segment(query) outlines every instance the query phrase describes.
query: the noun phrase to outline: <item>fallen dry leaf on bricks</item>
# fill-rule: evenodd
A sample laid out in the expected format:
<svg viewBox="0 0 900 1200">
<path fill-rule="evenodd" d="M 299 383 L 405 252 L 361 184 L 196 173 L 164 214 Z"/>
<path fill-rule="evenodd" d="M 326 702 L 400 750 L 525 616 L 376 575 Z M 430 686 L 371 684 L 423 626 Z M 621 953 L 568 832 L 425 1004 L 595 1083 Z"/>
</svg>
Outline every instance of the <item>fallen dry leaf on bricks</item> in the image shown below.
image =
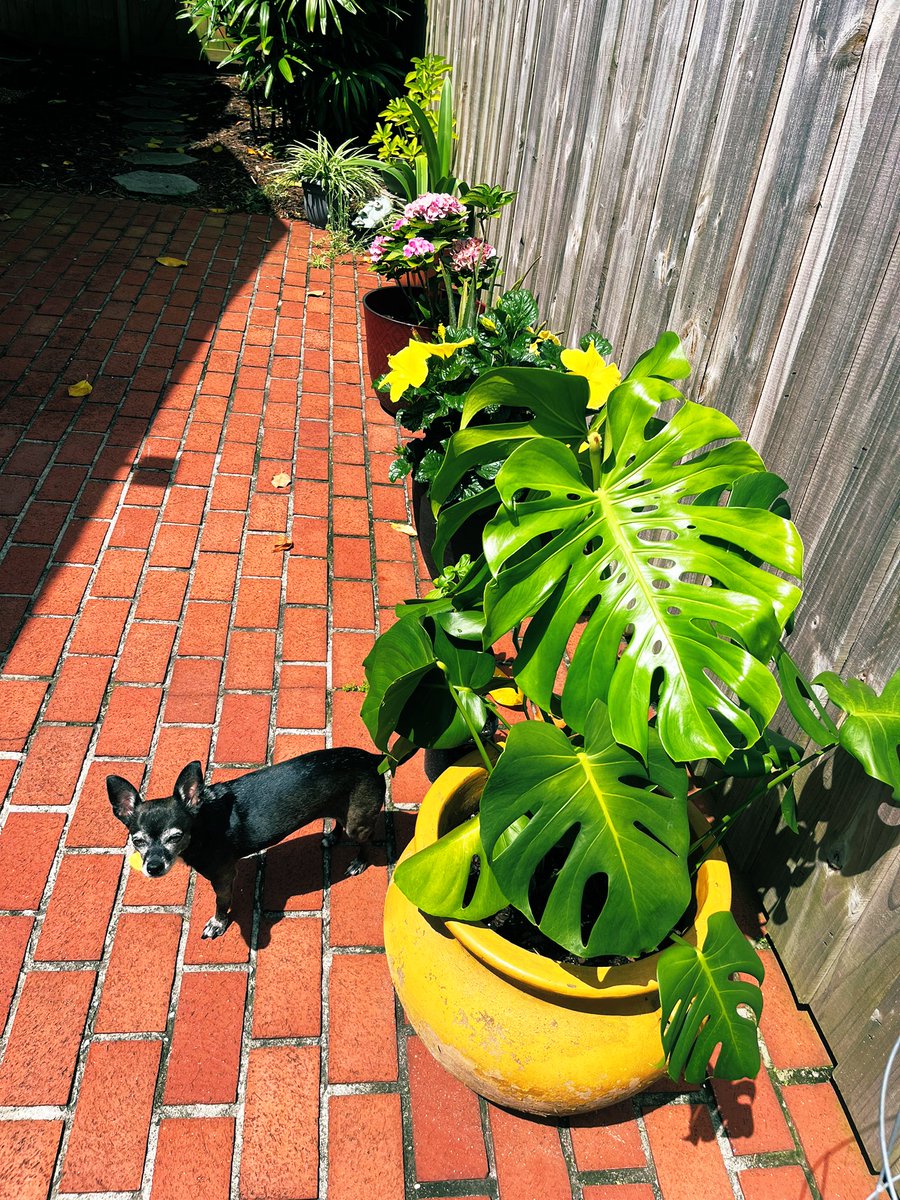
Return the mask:
<svg viewBox="0 0 900 1200">
<path fill-rule="evenodd" d="M 291 479 L 289 475 L 283 472 L 281 472 L 273 476 L 271 480 L 272 485 L 277 488 L 282 488 L 287 487 L 291 484 Z"/>
<path fill-rule="evenodd" d="M 313 297 L 321 297 L 325 295 L 325 290 L 309 290 L 307 294 Z"/>
<path fill-rule="evenodd" d="M 293 543 L 290 539 L 282 537 L 283 538 L 276 538 L 273 544 L 273 551 L 278 552 L 283 551 L 287 551 L 293 548 Z"/>
<path fill-rule="evenodd" d="M 166 267 L 185 267 L 189 263 L 185 260 L 167 256 L 161 256 L 156 258 L 156 262 Z"/>
<path fill-rule="evenodd" d="M 69 386 L 67 390 L 69 395 L 73 397 L 83 397 L 91 394 L 93 389 L 91 384 L 87 380 L 83 380 Z"/>
<path fill-rule="evenodd" d="M 415 528 L 409 524 L 396 522 L 390 523 L 390 527 L 397 532 L 405 534 L 411 537 L 417 537 L 417 532 Z"/>
</svg>

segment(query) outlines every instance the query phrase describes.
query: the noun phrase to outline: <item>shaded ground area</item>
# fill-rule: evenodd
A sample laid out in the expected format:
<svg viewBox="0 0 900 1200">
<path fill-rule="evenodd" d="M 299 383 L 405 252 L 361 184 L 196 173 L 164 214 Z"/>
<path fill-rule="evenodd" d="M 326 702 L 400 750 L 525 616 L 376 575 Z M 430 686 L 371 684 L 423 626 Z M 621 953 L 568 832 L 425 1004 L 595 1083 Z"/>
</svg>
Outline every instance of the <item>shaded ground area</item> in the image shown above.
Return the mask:
<svg viewBox="0 0 900 1200">
<path fill-rule="evenodd" d="M 187 197 L 167 197 L 165 202 L 227 212 L 274 212 L 286 216 L 302 216 L 301 194 L 271 187 L 271 172 L 278 166 L 282 148 L 252 135 L 248 107 L 235 78 L 199 62 L 173 70 L 166 64 L 126 72 L 114 62 L 87 58 L 63 58 L 43 53 L 29 54 L 0 45 L 0 145 L 4 184 L 86 195 L 113 196 L 125 194 L 112 177 L 136 168 L 128 159 L 134 152 L 183 153 L 195 159 L 191 172 L 200 189 Z M 155 113 L 185 127 L 160 136 L 145 118 Z"/>
</svg>

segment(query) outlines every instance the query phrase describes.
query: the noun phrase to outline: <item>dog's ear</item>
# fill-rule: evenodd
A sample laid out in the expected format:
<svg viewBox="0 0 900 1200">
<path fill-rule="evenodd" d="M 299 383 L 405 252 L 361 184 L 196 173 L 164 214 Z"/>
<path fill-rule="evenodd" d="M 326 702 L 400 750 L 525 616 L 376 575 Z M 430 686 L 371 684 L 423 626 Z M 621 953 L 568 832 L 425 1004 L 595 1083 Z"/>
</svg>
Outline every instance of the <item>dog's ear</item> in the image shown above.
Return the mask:
<svg viewBox="0 0 900 1200">
<path fill-rule="evenodd" d="M 107 776 L 106 784 L 109 799 L 116 817 L 122 822 L 127 825 L 134 813 L 135 809 L 141 802 L 138 792 L 133 786 L 124 779 L 115 775 Z"/>
<path fill-rule="evenodd" d="M 203 774 L 201 765 L 199 761 L 193 761 L 183 768 L 175 784 L 174 796 L 189 809 L 197 809 L 201 802 L 203 783 Z"/>
</svg>

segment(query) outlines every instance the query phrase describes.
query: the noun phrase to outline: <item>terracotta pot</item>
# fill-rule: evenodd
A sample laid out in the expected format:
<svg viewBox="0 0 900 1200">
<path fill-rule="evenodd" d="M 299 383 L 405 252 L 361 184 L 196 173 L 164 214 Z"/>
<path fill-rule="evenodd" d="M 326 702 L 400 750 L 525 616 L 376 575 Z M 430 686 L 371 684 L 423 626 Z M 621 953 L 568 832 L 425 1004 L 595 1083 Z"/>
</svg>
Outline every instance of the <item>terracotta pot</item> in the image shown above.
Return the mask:
<svg viewBox="0 0 900 1200">
<path fill-rule="evenodd" d="M 386 896 L 384 942 L 394 986 L 411 1024 L 435 1058 L 455 1077 L 490 1101 L 531 1113 L 564 1116 L 608 1106 L 649 1087 L 663 1076 L 659 1000 L 655 954 L 622 966 L 592 968 L 563 965 L 512 944 L 482 924 L 440 920 L 423 915 L 391 883 Z M 430 844 L 477 808 L 486 775 L 474 754 L 443 773 L 427 793 L 418 816 L 414 841 L 403 857 Z M 695 944 L 704 938 L 711 913 L 729 910 L 731 898 L 730 874 L 722 852 L 717 850 L 699 869 L 696 880 L 697 916 L 685 939 Z M 707 828 L 701 816 L 693 811 L 690 817 L 697 833 Z"/>
<path fill-rule="evenodd" d="M 418 323 L 405 289 L 398 286 L 387 286 L 366 293 L 363 298 L 363 314 L 366 342 L 368 369 L 372 383 L 389 370 L 388 357 L 403 349 L 415 334 L 423 340 L 432 340 L 432 334 L 429 328 Z M 387 395 L 379 394 L 379 402 L 384 411 L 395 416 L 400 404 L 390 402 Z"/>
</svg>

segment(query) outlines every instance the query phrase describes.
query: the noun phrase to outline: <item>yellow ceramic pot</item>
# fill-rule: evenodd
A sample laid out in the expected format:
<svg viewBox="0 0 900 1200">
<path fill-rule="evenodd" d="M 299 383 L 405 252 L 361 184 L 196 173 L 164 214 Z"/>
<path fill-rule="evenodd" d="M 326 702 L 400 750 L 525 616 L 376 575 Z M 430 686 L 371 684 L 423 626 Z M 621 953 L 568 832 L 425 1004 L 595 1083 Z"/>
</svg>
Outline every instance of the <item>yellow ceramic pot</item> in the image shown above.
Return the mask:
<svg viewBox="0 0 900 1200">
<path fill-rule="evenodd" d="M 480 923 L 444 921 L 423 915 L 392 883 L 388 890 L 385 909 L 385 946 L 393 982 L 411 1024 L 436 1059 L 457 1079 L 492 1101 L 526 1112 L 561 1116 L 604 1107 L 649 1087 L 664 1074 L 655 954 L 628 965 L 605 968 L 565 966 L 514 945 Z M 486 774 L 475 756 L 444 772 L 427 793 L 418 817 L 414 839 L 403 857 L 428 845 L 477 809 Z M 695 944 L 704 939 L 710 915 L 730 909 L 731 885 L 725 857 L 719 850 L 702 865 L 696 879 L 697 917 L 685 939 Z M 701 816 L 691 813 L 697 833 L 706 828 Z"/>
</svg>

